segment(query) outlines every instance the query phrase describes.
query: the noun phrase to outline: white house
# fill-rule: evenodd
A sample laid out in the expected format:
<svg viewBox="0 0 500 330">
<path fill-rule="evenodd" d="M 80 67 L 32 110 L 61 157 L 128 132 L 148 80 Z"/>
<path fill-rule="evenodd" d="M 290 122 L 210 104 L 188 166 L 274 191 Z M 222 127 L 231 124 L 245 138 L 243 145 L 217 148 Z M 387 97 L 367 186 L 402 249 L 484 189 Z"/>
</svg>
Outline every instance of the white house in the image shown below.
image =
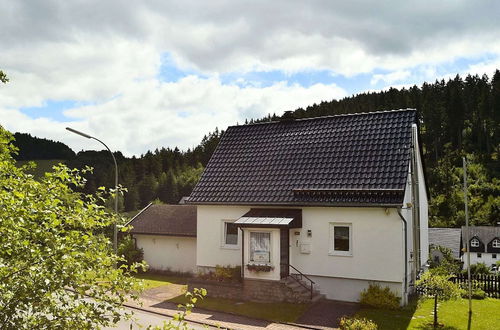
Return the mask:
<svg viewBox="0 0 500 330">
<path fill-rule="evenodd" d="M 431 259 L 436 262 L 441 262 L 443 257 L 443 253 L 437 247 L 442 247 L 446 248 L 450 250 L 454 259 L 459 260 L 461 259 L 460 255 L 461 255 L 460 251 L 461 230 L 460 228 L 429 228 L 428 239 L 429 240 L 430 258 Z"/>
<path fill-rule="evenodd" d="M 357 301 L 362 291 L 374 282 L 387 286 L 403 298 L 403 304 L 412 290 L 416 275 L 428 258 L 428 199 L 418 139 L 417 115 L 414 109 L 294 120 L 290 117 L 281 121 L 229 127 L 225 133 L 187 203 L 197 206 L 197 226 L 196 263 L 198 270 L 211 270 L 217 265 L 241 266 L 244 280 L 260 283 L 264 286 L 272 282 L 281 283 L 290 276 L 299 274 L 307 286 L 314 281 L 314 287 L 330 299 Z"/>
<path fill-rule="evenodd" d="M 466 242 L 469 241 L 470 260 L 471 264 L 484 263 L 488 266 L 494 266 L 500 259 L 500 227 L 486 226 L 470 226 L 468 233 L 465 226 L 463 226 L 461 232 L 461 259 L 464 263 L 464 267 L 468 266 L 466 250 Z"/>
<path fill-rule="evenodd" d="M 188 273 L 193 273 L 197 270 L 196 263 L 196 207 L 188 205 L 165 205 L 149 204 L 128 223 L 133 227 L 130 232 L 135 240 L 137 247 L 143 249 L 144 255 L 144 259 L 148 264 L 151 271 L 168 271 Z"/>
</svg>

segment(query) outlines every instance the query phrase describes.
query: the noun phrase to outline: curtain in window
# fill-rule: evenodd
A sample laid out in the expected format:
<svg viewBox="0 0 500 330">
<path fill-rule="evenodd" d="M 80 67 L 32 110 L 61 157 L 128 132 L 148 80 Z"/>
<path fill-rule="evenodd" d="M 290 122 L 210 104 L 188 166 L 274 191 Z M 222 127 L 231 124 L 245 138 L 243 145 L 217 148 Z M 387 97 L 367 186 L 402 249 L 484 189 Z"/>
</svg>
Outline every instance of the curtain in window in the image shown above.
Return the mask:
<svg viewBox="0 0 500 330">
<path fill-rule="evenodd" d="M 270 263 L 270 233 L 262 232 L 250 232 L 250 260 L 256 262 L 263 262 Z"/>
</svg>

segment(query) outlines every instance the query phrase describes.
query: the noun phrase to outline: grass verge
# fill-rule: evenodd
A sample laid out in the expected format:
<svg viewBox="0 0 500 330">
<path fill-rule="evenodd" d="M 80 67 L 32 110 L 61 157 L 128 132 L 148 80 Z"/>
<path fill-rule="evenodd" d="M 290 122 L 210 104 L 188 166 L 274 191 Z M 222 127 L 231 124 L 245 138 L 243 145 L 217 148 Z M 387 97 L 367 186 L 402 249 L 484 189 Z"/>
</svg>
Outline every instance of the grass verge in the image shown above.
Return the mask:
<svg viewBox="0 0 500 330">
<path fill-rule="evenodd" d="M 441 325 L 440 329 L 498 329 L 500 322 L 500 299 L 487 298 L 483 300 L 473 300 L 472 305 L 472 309 L 473 313 L 469 324 L 468 309 L 468 301 L 465 299 L 452 300 L 444 302 L 440 302 L 438 312 L 438 321 Z M 363 308 L 355 315 L 368 318 L 376 322 L 380 330 L 389 329 L 432 329 L 434 303 L 432 299 L 422 300 L 420 304 L 414 303 L 401 310 L 393 311 L 381 309 L 367 308 Z"/>
<path fill-rule="evenodd" d="M 161 286 L 174 284 L 178 285 L 182 285 L 186 286 L 187 282 L 187 278 L 174 276 L 161 275 L 159 274 L 144 273 L 142 274 L 136 274 L 135 277 L 143 280 L 145 285 L 145 289 L 149 289 Z"/>
<path fill-rule="evenodd" d="M 309 306 L 309 304 L 277 303 L 262 303 L 242 301 L 210 297 L 205 297 L 204 299 L 196 303 L 196 307 L 216 311 L 230 313 L 277 322 L 295 322 L 306 310 Z M 185 304 L 186 300 L 184 296 L 179 296 L 167 301 L 171 302 Z"/>
</svg>

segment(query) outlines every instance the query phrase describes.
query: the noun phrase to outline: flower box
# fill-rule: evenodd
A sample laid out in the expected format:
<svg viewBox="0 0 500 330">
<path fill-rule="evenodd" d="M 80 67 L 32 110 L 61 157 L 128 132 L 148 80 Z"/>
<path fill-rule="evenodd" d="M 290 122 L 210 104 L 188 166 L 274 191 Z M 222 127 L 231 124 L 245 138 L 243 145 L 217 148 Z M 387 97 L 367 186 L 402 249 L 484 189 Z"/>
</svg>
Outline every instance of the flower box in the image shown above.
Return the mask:
<svg viewBox="0 0 500 330">
<path fill-rule="evenodd" d="M 269 272 L 273 270 L 274 268 L 273 266 L 264 264 L 247 264 L 246 266 L 249 271 L 258 272 Z"/>
</svg>

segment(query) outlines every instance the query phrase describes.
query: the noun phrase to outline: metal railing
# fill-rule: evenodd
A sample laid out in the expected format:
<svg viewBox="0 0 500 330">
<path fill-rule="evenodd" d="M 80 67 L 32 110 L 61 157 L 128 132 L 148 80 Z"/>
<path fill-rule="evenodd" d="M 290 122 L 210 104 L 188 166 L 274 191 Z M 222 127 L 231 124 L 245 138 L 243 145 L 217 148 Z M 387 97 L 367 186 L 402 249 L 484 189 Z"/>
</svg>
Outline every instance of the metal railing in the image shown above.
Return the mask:
<svg viewBox="0 0 500 330">
<path fill-rule="evenodd" d="M 293 270 L 297 272 L 288 276 L 290 277 L 296 281 L 300 285 L 306 289 L 310 291 L 310 299 L 314 298 L 313 297 L 314 287 L 315 282 L 306 275 L 304 274 L 299 270 L 293 266 L 289 264 L 282 263 L 281 266 L 286 266 L 293 269 Z M 302 281 L 304 277 L 308 282 L 309 280 L 309 287 L 306 283 L 305 285 Z M 300 277 L 300 279 L 298 278 L 296 277 Z"/>
</svg>

